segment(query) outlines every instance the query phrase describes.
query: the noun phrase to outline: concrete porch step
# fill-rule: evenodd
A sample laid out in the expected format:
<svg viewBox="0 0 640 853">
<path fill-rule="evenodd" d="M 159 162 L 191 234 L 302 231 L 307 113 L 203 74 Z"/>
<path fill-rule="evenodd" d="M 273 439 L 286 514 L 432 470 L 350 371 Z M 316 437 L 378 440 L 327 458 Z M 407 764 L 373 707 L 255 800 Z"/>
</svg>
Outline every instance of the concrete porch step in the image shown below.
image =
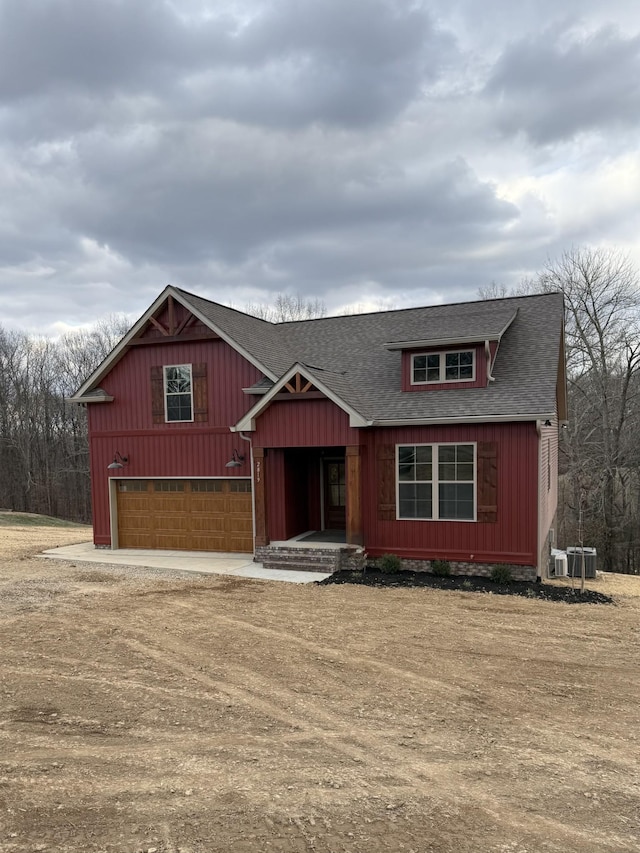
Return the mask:
<svg viewBox="0 0 640 853">
<path fill-rule="evenodd" d="M 283 570 L 294 571 L 314 572 L 328 574 L 335 572 L 337 568 L 334 564 L 320 563 L 307 561 L 301 562 L 283 562 L 276 560 L 270 560 L 262 563 L 265 569 L 283 571 Z"/>
</svg>

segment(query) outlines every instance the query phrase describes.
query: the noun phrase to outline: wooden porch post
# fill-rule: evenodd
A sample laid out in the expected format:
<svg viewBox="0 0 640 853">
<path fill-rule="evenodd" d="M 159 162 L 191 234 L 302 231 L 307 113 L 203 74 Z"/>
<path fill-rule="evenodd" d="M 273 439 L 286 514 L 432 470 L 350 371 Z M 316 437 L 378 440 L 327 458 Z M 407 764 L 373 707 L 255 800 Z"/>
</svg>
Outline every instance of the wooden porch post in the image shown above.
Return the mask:
<svg viewBox="0 0 640 853">
<path fill-rule="evenodd" d="M 361 491 L 361 466 L 360 445 L 346 446 L 346 539 L 348 545 L 363 545 L 363 539 Z"/>
<path fill-rule="evenodd" d="M 255 493 L 254 497 L 255 507 L 255 532 L 256 530 L 255 543 L 256 546 L 265 546 L 269 544 L 267 528 L 266 476 L 265 453 L 264 448 L 253 448 L 254 470 L 254 483 Z"/>
</svg>

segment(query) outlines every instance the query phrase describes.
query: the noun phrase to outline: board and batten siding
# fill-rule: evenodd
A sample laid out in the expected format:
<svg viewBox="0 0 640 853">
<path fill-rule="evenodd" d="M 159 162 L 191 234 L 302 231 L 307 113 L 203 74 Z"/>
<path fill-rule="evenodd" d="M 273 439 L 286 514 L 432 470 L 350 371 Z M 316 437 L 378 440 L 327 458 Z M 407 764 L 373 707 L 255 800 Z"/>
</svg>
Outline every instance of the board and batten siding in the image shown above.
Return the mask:
<svg viewBox="0 0 640 853">
<path fill-rule="evenodd" d="M 558 499 L 558 468 L 559 426 L 557 416 L 552 419 L 551 427 L 540 426 L 540 462 L 538 480 L 538 508 L 539 530 L 538 538 L 539 544 L 538 567 L 542 577 L 546 576 L 550 544 L 548 539 L 550 530 L 555 524 Z"/>
<path fill-rule="evenodd" d="M 116 451 L 129 458 L 128 465 L 114 473 L 120 477 L 247 477 L 251 474 L 247 443 L 229 431 L 229 426 L 241 417 L 255 402 L 255 398 L 244 394 L 241 388 L 253 385 L 263 375 L 223 340 L 133 346 L 104 379 L 101 385 L 115 401 L 88 405 L 95 545 L 111 544 L 108 477 L 115 472 L 106 470 Z M 177 364 L 207 365 L 207 416 L 205 421 L 181 423 L 153 423 L 150 370 L 154 367 Z M 241 468 L 225 468 L 235 447 L 247 460 Z"/>
<path fill-rule="evenodd" d="M 273 447 L 321 447 L 354 445 L 360 443 L 362 430 L 349 427 L 349 416 L 329 399 L 304 399 L 305 394 L 290 399 L 275 401 L 256 419 L 256 429 L 253 435 L 254 446 L 266 448 Z"/>
<path fill-rule="evenodd" d="M 530 566 L 538 565 L 538 438 L 534 422 L 520 423 L 391 428 L 363 431 L 367 443 L 363 451 L 363 520 L 366 551 L 373 557 L 392 552 L 407 559 L 442 559 L 483 563 L 507 563 Z M 393 495 L 387 485 L 387 495 L 381 495 L 380 471 L 385 450 L 398 444 L 417 444 L 439 442 L 469 443 L 473 442 L 494 445 L 497 453 L 497 509 L 495 522 L 395 520 L 395 476 Z"/>
</svg>

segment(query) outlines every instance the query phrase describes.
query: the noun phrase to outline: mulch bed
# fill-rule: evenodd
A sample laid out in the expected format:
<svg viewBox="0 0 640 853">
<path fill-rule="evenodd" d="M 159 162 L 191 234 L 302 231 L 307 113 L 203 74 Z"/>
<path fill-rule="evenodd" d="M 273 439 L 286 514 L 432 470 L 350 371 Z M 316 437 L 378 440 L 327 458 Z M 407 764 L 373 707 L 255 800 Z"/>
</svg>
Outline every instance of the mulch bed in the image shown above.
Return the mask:
<svg viewBox="0 0 640 853">
<path fill-rule="evenodd" d="M 496 595 L 513 595 L 548 601 L 558 601 L 570 604 L 614 604 L 614 598 L 596 591 L 588 590 L 581 594 L 578 580 L 574 591 L 569 587 L 552 585 L 541 582 L 530 582 L 514 581 L 508 584 L 498 584 L 487 578 L 458 576 L 440 577 L 423 572 L 403 571 L 396 573 L 384 573 L 374 569 L 368 569 L 363 572 L 340 571 L 319 582 L 321 585 L 340 584 L 356 584 L 377 587 L 405 588 L 422 587 L 445 590 L 454 590 L 462 592 L 491 594 Z"/>
</svg>

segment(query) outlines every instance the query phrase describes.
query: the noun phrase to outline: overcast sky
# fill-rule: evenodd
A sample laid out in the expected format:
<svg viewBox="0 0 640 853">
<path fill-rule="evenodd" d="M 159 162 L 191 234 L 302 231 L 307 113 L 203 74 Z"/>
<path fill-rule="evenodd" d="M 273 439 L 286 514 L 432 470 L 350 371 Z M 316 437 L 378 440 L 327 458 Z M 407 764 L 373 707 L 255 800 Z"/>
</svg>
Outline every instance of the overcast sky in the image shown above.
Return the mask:
<svg viewBox="0 0 640 853">
<path fill-rule="evenodd" d="M 640 266 L 640 4 L 635 0 L 431 0 L 0 0 L 0 324 L 51 335 L 121 310 L 138 317 L 168 282 L 240 308 L 281 291 L 322 298 L 331 313 L 352 305 L 377 309 L 475 298 L 479 286 L 495 281 L 511 286 L 574 244 L 624 248 Z"/>
</svg>

